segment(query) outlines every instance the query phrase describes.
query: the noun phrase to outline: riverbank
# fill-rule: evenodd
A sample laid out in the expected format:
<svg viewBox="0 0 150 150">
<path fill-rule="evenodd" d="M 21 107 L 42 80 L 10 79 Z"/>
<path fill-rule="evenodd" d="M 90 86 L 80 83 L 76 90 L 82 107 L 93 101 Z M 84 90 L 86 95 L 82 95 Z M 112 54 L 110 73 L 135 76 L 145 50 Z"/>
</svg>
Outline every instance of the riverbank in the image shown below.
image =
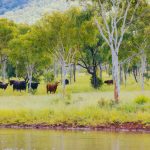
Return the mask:
<svg viewBox="0 0 150 150">
<path fill-rule="evenodd" d="M 127 122 L 123 123 L 119 123 L 103 124 L 96 126 L 80 126 L 76 125 L 62 124 L 53 125 L 39 124 L 30 125 L 24 124 L 14 124 L 0 125 L 1 130 L 2 129 L 4 128 L 17 129 L 36 129 L 43 130 L 41 129 L 58 130 L 74 130 L 91 131 L 95 130 L 98 131 L 107 131 L 124 132 L 143 132 L 150 133 L 150 124 L 143 124 L 139 122 Z"/>
<path fill-rule="evenodd" d="M 119 104 L 117 104 L 110 98 L 113 96 L 113 92 L 96 92 L 86 93 L 68 94 L 65 99 L 61 99 L 61 95 L 56 95 L 34 96 L 33 95 L 27 96 L 16 96 L 10 97 L 8 96 L 0 98 L 0 128 L 18 128 L 55 129 L 73 129 L 103 130 L 112 130 L 143 131 L 150 131 L 150 100 L 149 91 L 147 91 L 140 97 L 141 93 L 138 91 L 136 92 L 121 92 L 121 99 Z"/>
</svg>

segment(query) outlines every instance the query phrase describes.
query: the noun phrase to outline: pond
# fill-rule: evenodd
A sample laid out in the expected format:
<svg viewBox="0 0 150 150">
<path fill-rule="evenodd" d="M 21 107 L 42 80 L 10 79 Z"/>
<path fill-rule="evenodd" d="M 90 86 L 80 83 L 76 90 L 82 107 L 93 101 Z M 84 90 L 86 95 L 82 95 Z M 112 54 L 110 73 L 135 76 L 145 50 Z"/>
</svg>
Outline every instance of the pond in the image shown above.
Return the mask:
<svg viewBox="0 0 150 150">
<path fill-rule="evenodd" d="M 116 132 L 86 131 L 62 131 L 40 130 L 29 130 L 17 129 L 19 130 L 13 129 L 0 129 L 0 150 L 150 150 L 150 134 L 142 133 L 122 133 Z"/>
</svg>

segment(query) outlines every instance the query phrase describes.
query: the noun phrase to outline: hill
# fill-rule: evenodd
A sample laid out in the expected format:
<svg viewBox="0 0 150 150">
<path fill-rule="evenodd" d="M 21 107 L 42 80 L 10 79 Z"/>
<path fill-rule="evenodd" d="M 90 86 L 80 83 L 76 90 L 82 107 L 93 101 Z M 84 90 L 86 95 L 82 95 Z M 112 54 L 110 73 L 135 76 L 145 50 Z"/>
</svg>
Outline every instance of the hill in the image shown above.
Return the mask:
<svg viewBox="0 0 150 150">
<path fill-rule="evenodd" d="M 41 16 L 48 12 L 50 12 L 58 10 L 62 11 L 73 5 L 78 5 L 78 3 L 77 2 L 73 2 L 67 3 L 66 0 L 2 0 L 2 1 L 0 5 L 2 9 L 0 14 L 0 18 L 1 17 L 7 18 L 14 21 L 18 23 L 25 23 L 32 24 L 36 22 L 37 20 L 41 18 Z"/>
<path fill-rule="evenodd" d="M 11 11 L 17 8 L 21 9 L 22 8 L 23 8 L 25 4 L 27 4 L 29 0 L 1 0 L 0 3 L 0 15 L 2 15 L 9 11 Z"/>
</svg>

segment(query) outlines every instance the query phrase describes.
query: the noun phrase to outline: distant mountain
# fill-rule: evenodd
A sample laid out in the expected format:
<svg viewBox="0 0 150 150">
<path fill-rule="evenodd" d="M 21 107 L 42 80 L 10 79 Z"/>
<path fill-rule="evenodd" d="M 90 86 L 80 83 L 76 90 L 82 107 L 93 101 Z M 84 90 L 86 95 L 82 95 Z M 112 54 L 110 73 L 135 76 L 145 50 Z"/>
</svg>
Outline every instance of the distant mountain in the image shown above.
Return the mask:
<svg viewBox="0 0 150 150">
<path fill-rule="evenodd" d="M 10 11 L 18 7 L 18 8 L 22 8 L 25 4 L 27 4 L 29 0 L 0 0 L 0 15 L 4 14 L 5 12 Z"/>
<path fill-rule="evenodd" d="M 8 18 L 9 19 L 19 23 L 25 23 L 32 24 L 34 23 L 41 18 L 44 14 L 48 12 L 49 13 L 57 10 L 61 11 L 65 10 L 71 6 L 78 6 L 78 2 L 71 2 L 69 3 L 65 1 L 67 0 L 0 0 L 0 11 L 1 9 L 0 17 Z"/>
</svg>

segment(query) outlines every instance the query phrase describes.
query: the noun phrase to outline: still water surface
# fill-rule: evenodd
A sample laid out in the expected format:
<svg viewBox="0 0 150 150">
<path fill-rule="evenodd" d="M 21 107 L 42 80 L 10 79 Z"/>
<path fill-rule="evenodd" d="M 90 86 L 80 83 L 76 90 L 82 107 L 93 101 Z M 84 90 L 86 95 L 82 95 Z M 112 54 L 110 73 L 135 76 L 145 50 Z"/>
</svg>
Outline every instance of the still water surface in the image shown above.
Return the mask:
<svg viewBox="0 0 150 150">
<path fill-rule="evenodd" d="M 142 133 L 126 133 L 104 132 L 99 132 L 87 131 L 89 132 L 81 131 L 61 131 L 39 130 L 24 130 L 4 129 L 0 129 L 0 150 L 150 150 L 150 134 Z"/>
</svg>

